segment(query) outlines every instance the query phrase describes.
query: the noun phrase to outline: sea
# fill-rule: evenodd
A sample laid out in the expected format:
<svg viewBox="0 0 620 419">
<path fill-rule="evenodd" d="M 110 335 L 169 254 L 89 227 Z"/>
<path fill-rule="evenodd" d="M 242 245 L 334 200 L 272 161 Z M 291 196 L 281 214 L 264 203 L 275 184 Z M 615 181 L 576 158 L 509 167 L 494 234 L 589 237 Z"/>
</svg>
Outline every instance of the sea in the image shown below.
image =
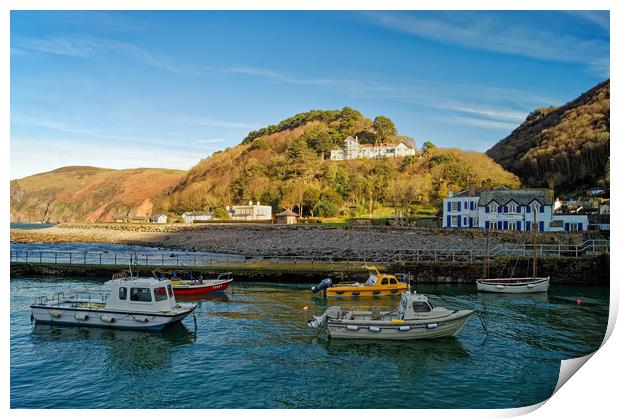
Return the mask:
<svg viewBox="0 0 620 419">
<path fill-rule="evenodd" d="M 191 300 L 198 304 L 195 320 L 190 316 L 180 324 L 159 332 L 120 331 L 103 329 L 31 324 L 30 305 L 36 297 L 66 291 L 106 291 L 105 283 L 93 278 L 34 277 L 10 279 L 10 402 L 12 408 L 510 408 L 537 404 L 551 396 L 557 382 L 561 360 L 587 355 L 601 346 L 608 323 L 609 288 L 560 285 L 552 285 L 548 293 L 512 295 L 478 293 L 473 285 L 417 285 L 416 291 L 430 296 L 436 305 L 452 308 L 471 308 L 477 311 L 456 337 L 425 341 L 391 342 L 334 340 L 307 327 L 307 321 L 331 305 L 344 303 L 312 294 L 309 284 L 235 283 L 225 294 Z M 398 296 L 347 301 L 351 305 L 398 305 Z"/>
</svg>

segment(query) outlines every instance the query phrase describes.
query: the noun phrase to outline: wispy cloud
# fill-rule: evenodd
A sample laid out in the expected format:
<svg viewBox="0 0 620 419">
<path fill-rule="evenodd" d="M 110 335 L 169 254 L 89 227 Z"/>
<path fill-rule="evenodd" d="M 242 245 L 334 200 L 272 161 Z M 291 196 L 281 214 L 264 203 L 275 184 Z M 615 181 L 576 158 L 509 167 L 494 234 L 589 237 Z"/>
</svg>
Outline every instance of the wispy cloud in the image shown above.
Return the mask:
<svg viewBox="0 0 620 419">
<path fill-rule="evenodd" d="M 511 131 L 515 129 L 518 125 L 513 123 L 494 120 L 490 119 L 457 116 L 453 116 L 445 119 L 449 121 L 455 122 L 459 124 L 463 124 L 480 128 L 498 130 L 506 131 L 507 130 Z"/>
<path fill-rule="evenodd" d="M 589 10 L 591 11 L 584 10 L 579 11 L 567 11 L 565 12 L 575 17 L 580 18 L 589 22 L 593 23 L 597 25 L 605 31 L 609 31 L 610 27 L 610 15 L 609 11 L 601 10 Z"/>
<path fill-rule="evenodd" d="M 595 37 L 588 38 L 578 37 L 568 33 L 560 33 L 538 28 L 532 24 L 506 22 L 494 16 L 475 12 L 432 14 L 425 12 L 411 13 L 367 12 L 363 14 L 371 23 L 425 38 L 449 44 L 460 45 L 465 47 L 523 56 L 546 60 L 565 62 L 574 62 L 587 64 L 593 60 L 609 55 L 609 43 Z M 596 20 L 601 21 L 597 15 Z"/>
<path fill-rule="evenodd" d="M 69 56 L 81 58 L 90 58 L 107 53 L 120 53 L 143 64 L 166 71 L 183 75 L 201 76 L 206 74 L 197 68 L 187 65 L 180 65 L 173 59 L 160 55 L 154 54 L 146 49 L 131 43 L 110 39 L 87 37 L 53 37 L 51 38 L 18 38 L 14 40 L 15 48 L 47 54 Z"/>
<path fill-rule="evenodd" d="M 158 136 L 154 136 L 146 134 L 141 134 L 137 135 L 130 132 L 121 132 L 99 127 L 91 127 L 87 123 L 76 121 L 68 121 L 57 117 L 33 115 L 26 116 L 20 115 L 11 115 L 11 123 L 24 126 L 43 128 L 43 132 L 36 138 L 58 137 L 57 133 L 72 134 L 67 136 L 75 140 L 87 140 L 90 142 L 96 142 L 112 144 L 122 144 L 124 147 L 129 145 L 136 146 L 143 146 L 167 148 L 173 142 L 177 141 L 181 135 L 177 133 L 162 133 Z M 183 135 L 184 144 L 186 148 L 195 147 L 225 142 L 225 139 L 211 139 L 197 138 L 193 139 Z M 64 139 L 69 142 L 69 138 Z"/>
<path fill-rule="evenodd" d="M 92 57 L 101 46 L 100 42 L 94 39 L 87 38 L 59 37 L 40 39 L 33 38 L 29 39 L 19 38 L 15 41 L 17 45 L 20 49 L 28 50 L 48 54 L 62 55 L 86 58 Z"/>
<path fill-rule="evenodd" d="M 235 67 L 222 68 L 221 70 L 227 72 L 257 76 L 270 78 L 284 83 L 305 85 L 322 86 L 329 86 L 337 83 L 335 80 L 323 78 L 298 78 L 285 75 L 273 70 L 268 69 L 240 66 Z"/>
<path fill-rule="evenodd" d="M 215 118 L 200 116 L 186 116 L 181 116 L 172 117 L 173 121 L 178 123 L 199 126 L 217 128 L 240 129 L 254 129 L 261 125 L 260 124 L 225 120 Z"/>
</svg>

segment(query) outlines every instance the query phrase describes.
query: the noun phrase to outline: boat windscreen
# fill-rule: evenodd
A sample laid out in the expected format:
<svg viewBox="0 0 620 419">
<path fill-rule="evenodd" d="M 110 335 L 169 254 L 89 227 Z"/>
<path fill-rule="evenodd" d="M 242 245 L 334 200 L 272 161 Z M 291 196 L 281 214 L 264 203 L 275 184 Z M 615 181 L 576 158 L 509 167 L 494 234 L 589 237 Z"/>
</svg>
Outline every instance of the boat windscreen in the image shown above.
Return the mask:
<svg viewBox="0 0 620 419">
<path fill-rule="evenodd" d="M 368 285 L 375 285 L 378 279 L 378 277 L 374 274 L 370 274 L 369 278 L 368 279 L 365 284 Z"/>
</svg>

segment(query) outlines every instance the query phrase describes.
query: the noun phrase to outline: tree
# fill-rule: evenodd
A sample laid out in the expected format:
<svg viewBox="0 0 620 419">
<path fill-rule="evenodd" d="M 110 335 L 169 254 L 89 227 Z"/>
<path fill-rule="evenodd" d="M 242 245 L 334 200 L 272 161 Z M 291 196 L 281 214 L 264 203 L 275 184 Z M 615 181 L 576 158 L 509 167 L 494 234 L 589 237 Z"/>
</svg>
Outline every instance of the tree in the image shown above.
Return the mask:
<svg viewBox="0 0 620 419">
<path fill-rule="evenodd" d="M 306 207 L 310 213 L 310 217 L 314 217 L 314 213 L 319 202 L 321 197 L 321 191 L 314 187 L 310 187 L 304 192 L 303 196 L 303 200 Z"/>
<path fill-rule="evenodd" d="M 384 116 L 377 116 L 374 120 L 372 125 L 375 132 L 375 136 L 376 142 L 383 143 L 395 136 L 397 132 L 396 128 L 393 122 L 388 118 Z"/>
<path fill-rule="evenodd" d="M 214 217 L 218 219 L 225 220 L 230 219 L 230 216 L 228 212 L 225 208 L 219 207 L 214 209 Z"/>
<path fill-rule="evenodd" d="M 425 155 L 428 151 L 436 148 L 436 147 L 432 142 L 428 141 L 427 141 L 423 143 L 422 150 L 422 154 Z"/>
</svg>

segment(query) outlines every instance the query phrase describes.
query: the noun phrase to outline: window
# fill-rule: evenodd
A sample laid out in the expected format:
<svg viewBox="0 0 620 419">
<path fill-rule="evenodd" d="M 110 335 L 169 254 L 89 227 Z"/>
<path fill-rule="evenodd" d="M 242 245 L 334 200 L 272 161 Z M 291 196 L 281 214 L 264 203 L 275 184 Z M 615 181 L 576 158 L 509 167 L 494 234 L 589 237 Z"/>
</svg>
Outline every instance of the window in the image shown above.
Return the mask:
<svg viewBox="0 0 620 419">
<path fill-rule="evenodd" d="M 489 204 L 490 212 L 497 213 L 498 211 L 498 207 L 497 203 L 493 202 Z"/>
<path fill-rule="evenodd" d="M 508 205 L 508 213 L 516 213 L 517 211 L 517 205 L 515 203 L 511 203 L 509 204 Z"/>
<path fill-rule="evenodd" d="M 458 217 L 456 216 L 451 216 L 451 226 L 456 227 L 458 226 Z"/>
<path fill-rule="evenodd" d="M 133 288 L 132 286 L 130 293 L 130 300 L 132 301 L 143 302 L 151 302 L 152 300 L 151 292 L 149 288 Z"/>
<path fill-rule="evenodd" d="M 469 205 L 468 201 L 465 201 L 464 204 L 464 209 L 469 209 L 468 205 Z"/>
<path fill-rule="evenodd" d="M 497 221 L 490 221 L 489 224 L 489 229 L 494 230 L 498 229 L 498 226 Z"/>
<path fill-rule="evenodd" d="M 127 296 L 127 288 L 125 287 L 120 287 L 119 290 L 119 299 L 122 300 L 126 300 Z"/>
<path fill-rule="evenodd" d="M 171 284 L 167 284 L 168 292 L 170 298 L 174 297 L 173 290 Z"/>
<path fill-rule="evenodd" d="M 167 299 L 166 287 L 159 287 L 154 289 L 155 301 L 163 301 Z"/>
<path fill-rule="evenodd" d="M 470 227 L 477 227 L 479 226 L 479 222 L 478 218 L 471 218 L 470 225 Z"/>
<path fill-rule="evenodd" d="M 530 205 L 531 211 L 536 213 L 540 213 L 540 204 L 537 202 L 532 202 Z"/>
<path fill-rule="evenodd" d="M 387 278 L 383 278 L 381 282 L 381 285 L 386 285 L 388 284 L 388 280 Z"/>
<path fill-rule="evenodd" d="M 393 285 L 397 285 L 398 283 L 396 279 L 392 278 L 390 280 L 390 284 Z"/>
<path fill-rule="evenodd" d="M 471 201 L 470 205 L 470 209 L 472 210 L 476 210 L 477 208 L 477 203 L 475 201 Z"/>
<path fill-rule="evenodd" d="M 430 312 L 431 310 L 430 306 L 425 302 L 419 301 L 417 302 L 413 302 L 413 309 L 415 313 L 419 313 Z"/>
<path fill-rule="evenodd" d="M 508 230 L 513 231 L 517 230 L 516 226 L 516 222 L 510 221 L 508 223 Z"/>
</svg>

